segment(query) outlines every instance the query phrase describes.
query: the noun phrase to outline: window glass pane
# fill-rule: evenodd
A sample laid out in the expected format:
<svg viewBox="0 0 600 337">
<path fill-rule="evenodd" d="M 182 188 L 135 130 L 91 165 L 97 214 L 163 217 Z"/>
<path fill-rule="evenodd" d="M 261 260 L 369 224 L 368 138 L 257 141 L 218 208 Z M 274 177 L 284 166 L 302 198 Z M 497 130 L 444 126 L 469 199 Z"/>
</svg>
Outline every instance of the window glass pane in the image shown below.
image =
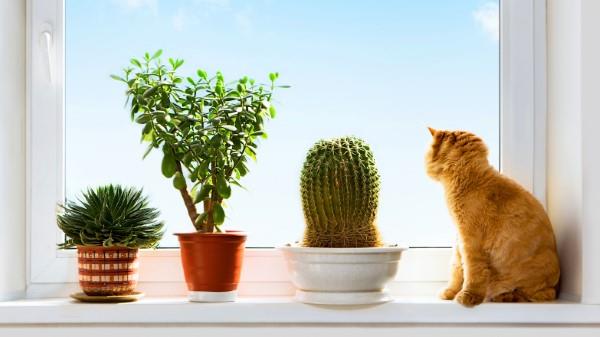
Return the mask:
<svg viewBox="0 0 600 337">
<path fill-rule="evenodd" d="M 248 190 L 235 189 L 228 203 L 226 229 L 244 229 L 249 235 L 248 246 L 273 246 L 299 239 L 304 228 L 299 196 L 299 173 L 307 150 L 317 139 L 347 135 L 361 136 L 372 146 L 382 178 L 381 202 L 378 222 L 386 241 L 405 243 L 414 246 L 448 246 L 454 239 L 454 229 L 445 205 L 442 187 L 426 176 L 422 162 L 431 138 L 426 127 L 470 130 L 482 136 L 490 147 L 490 162 L 497 167 L 499 151 L 499 82 L 498 2 L 476 0 L 446 1 L 346 1 L 198 0 L 182 1 L 134 0 L 66 0 L 66 188 L 69 199 L 76 196 L 82 188 L 110 182 L 143 187 L 150 194 L 153 205 L 160 208 L 169 228 L 161 246 L 177 246 L 177 240 L 171 233 L 193 231 L 178 193 L 161 174 L 159 153 L 142 160 L 146 145 L 140 143 L 141 126 L 130 121 L 122 84 L 109 78 L 109 74 L 118 73 L 134 57 L 163 48 L 165 56 L 186 59 L 181 72 L 192 75 L 198 67 L 213 73 L 220 69 L 227 79 L 234 80 L 245 74 L 266 82 L 268 72 L 279 71 L 281 84 L 289 84 L 293 88 L 276 91 L 278 117 L 267 124 L 269 139 L 261 141 L 258 159 L 242 182 Z"/>
</svg>

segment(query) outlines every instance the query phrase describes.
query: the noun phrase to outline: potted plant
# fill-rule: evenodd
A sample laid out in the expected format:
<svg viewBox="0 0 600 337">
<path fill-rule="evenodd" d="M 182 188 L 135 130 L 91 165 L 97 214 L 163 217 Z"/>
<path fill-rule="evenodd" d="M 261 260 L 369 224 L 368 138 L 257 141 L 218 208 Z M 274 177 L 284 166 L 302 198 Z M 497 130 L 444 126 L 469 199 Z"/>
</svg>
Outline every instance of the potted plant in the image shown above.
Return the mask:
<svg viewBox="0 0 600 337">
<path fill-rule="evenodd" d="M 134 293 L 138 279 L 138 248 L 153 248 L 157 246 L 163 234 L 163 223 L 158 221 L 159 211 L 148 206 L 148 200 L 141 190 L 114 185 L 108 185 L 87 189 L 77 201 L 69 201 L 60 206 L 61 210 L 57 216 L 57 224 L 66 236 L 66 241 L 58 246 L 62 248 L 77 248 L 79 271 L 79 283 L 85 295 L 74 296 L 79 299 L 93 301 L 95 297 L 113 297 L 112 300 L 130 300 L 136 298 L 126 296 Z"/>
<path fill-rule="evenodd" d="M 266 85 L 260 84 L 245 76 L 232 83 L 226 83 L 220 71 L 210 78 L 204 70 L 197 70 L 195 76 L 183 78 L 176 74 L 177 69 L 183 64 L 184 60 L 170 59 L 168 67 L 160 61 L 161 50 L 151 56 L 147 52 L 142 60 L 131 59 L 132 68 L 124 68 L 124 77 L 112 77 L 127 84 L 127 95 L 131 102 L 131 118 L 143 125 L 142 139 L 150 144 L 146 153 L 158 148 L 162 153 L 162 173 L 180 193 L 195 232 L 177 234 L 180 243 L 182 263 L 191 301 L 235 301 L 241 269 L 246 234 L 238 231 L 223 231 L 221 227 L 225 220 L 224 201 L 232 195 L 232 185 L 241 186 L 240 179 L 248 173 L 247 163 L 249 159 L 255 159 L 259 137 L 267 138 L 264 128 L 265 121 L 274 117 L 276 112 L 271 102 L 277 72 L 269 74 L 270 83 Z"/>
<path fill-rule="evenodd" d="M 394 278 L 403 248 L 395 246 L 384 246 L 375 222 L 378 206 L 380 179 L 371 150 L 365 142 L 355 137 L 344 137 L 328 140 L 320 140 L 309 151 L 301 173 L 300 189 L 305 222 L 304 237 L 299 246 L 289 245 L 281 248 L 288 265 L 292 281 L 297 288 L 296 297 L 301 302 L 317 304 L 363 304 L 384 302 L 391 299 L 385 291 L 385 284 Z"/>
</svg>

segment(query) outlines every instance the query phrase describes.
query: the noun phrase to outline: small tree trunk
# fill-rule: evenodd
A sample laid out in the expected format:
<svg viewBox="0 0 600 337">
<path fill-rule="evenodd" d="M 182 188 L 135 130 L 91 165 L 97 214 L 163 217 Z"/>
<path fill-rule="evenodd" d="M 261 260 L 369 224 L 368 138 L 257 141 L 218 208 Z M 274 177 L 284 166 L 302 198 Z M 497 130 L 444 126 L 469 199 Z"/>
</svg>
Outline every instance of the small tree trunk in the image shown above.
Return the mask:
<svg viewBox="0 0 600 337">
<path fill-rule="evenodd" d="M 195 221 L 198 216 L 197 210 L 192 198 L 187 190 L 187 183 L 183 188 L 179 189 L 181 195 L 187 210 L 188 214 L 193 226 L 199 231 L 203 228 L 199 225 L 196 225 Z M 176 161 L 176 168 L 179 173 L 183 175 L 181 164 L 179 161 Z"/>
<path fill-rule="evenodd" d="M 211 175 L 212 189 L 210 194 L 210 198 L 204 199 L 204 210 L 207 215 L 205 223 L 203 225 L 204 231 L 208 233 L 212 233 L 215 227 L 214 222 L 213 214 L 214 204 L 219 202 L 218 199 L 218 195 L 216 189 L 216 182 L 217 184 L 216 177 L 217 173 L 216 168 L 216 162 L 214 159 L 211 165 Z"/>
<path fill-rule="evenodd" d="M 207 215 L 207 216 L 203 224 L 203 228 L 204 232 L 208 233 L 212 233 L 214 229 L 213 211 L 213 204 L 211 199 L 210 198 L 206 198 L 203 202 L 204 206 L 204 211 Z"/>
</svg>

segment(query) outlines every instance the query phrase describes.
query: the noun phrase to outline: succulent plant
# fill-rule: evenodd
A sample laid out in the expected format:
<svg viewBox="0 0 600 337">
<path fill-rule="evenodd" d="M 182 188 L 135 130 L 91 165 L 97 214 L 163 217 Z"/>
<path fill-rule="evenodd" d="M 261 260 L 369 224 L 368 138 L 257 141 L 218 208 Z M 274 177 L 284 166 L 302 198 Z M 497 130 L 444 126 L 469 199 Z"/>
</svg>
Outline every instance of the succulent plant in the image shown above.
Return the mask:
<svg viewBox="0 0 600 337">
<path fill-rule="evenodd" d="M 161 169 L 164 176 L 172 181 L 173 185 L 180 193 L 191 223 L 199 232 L 210 233 L 218 231 L 225 220 L 224 201 L 232 196 L 232 186 L 242 186 L 240 181 L 249 171 L 247 164 L 250 159 L 255 160 L 260 138 L 266 138 L 265 125 L 267 120 L 275 117 L 277 111 L 272 103 L 273 89 L 288 86 L 276 86 L 275 81 L 279 78 L 279 73 L 269 73 L 269 84 L 262 84 L 246 76 L 234 82 L 225 81 L 223 74 L 218 71 L 215 76 L 209 76 L 205 70 L 198 69 L 193 77 L 183 77 L 177 73 L 184 60 L 168 58 L 168 65 L 161 62 L 162 49 L 152 55 L 145 53 L 143 59 L 130 59 L 132 66 L 124 69 L 124 77 L 110 75 L 127 86 L 126 94 L 131 105 L 131 119 L 144 126 L 142 130 L 142 141 L 150 143 L 144 157 L 153 150 L 162 152 L 163 157 Z"/>
<path fill-rule="evenodd" d="M 156 247 L 162 237 L 164 224 L 157 220 L 160 214 L 158 210 L 148 206 L 148 200 L 141 190 L 133 188 L 125 188 L 118 185 L 108 185 L 86 190 L 77 202 L 69 201 L 59 207 L 63 209 L 57 216 L 57 224 L 67 237 L 64 243 L 59 244 L 59 248 L 70 248 L 78 245 L 87 246 L 121 247 L 136 248 L 151 248 Z"/>
<path fill-rule="evenodd" d="M 377 213 L 380 184 L 378 171 L 376 167 L 374 157 L 368 145 L 362 140 L 355 137 L 344 137 L 327 140 L 322 140 L 316 143 L 309 151 L 301 173 L 301 197 L 306 226 L 302 245 L 309 247 L 373 247 L 381 245 L 379 232 L 375 223 Z"/>
</svg>

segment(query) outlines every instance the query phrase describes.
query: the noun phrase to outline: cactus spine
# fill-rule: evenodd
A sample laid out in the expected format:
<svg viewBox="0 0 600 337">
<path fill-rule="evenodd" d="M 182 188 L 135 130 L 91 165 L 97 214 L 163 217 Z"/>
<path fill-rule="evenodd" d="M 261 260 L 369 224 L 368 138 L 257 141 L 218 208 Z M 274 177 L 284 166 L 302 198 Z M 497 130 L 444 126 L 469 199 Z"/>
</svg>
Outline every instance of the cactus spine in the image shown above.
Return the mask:
<svg viewBox="0 0 600 337">
<path fill-rule="evenodd" d="M 368 145 L 360 139 L 353 137 L 345 137 L 328 140 L 322 140 L 316 143 L 309 151 L 301 173 L 301 195 L 306 227 L 302 244 L 308 247 L 370 247 L 381 246 L 380 236 L 375 222 L 378 206 L 378 200 L 380 185 L 379 175 L 375 164 L 374 157 Z"/>
</svg>

